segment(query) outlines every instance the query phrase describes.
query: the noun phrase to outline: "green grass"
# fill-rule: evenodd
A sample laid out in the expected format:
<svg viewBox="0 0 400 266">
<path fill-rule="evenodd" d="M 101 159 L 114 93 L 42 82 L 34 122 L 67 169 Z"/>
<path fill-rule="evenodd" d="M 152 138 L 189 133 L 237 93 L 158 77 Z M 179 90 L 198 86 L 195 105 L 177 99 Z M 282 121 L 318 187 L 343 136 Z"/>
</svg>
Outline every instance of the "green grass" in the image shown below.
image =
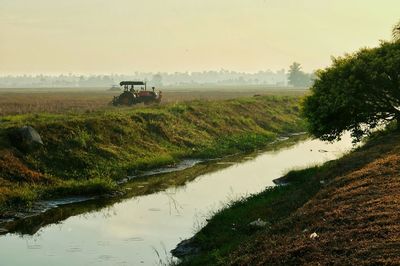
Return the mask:
<svg viewBox="0 0 400 266">
<path fill-rule="evenodd" d="M 213 142 L 210 146 L 206 147 L 199 152 L 197 156 L 201 158 L 215 158 L 223 156 L 229 154 L 233 154 L 241 152 L 249 152 L 254 150 L 259 147 L 275 139 L 276 135 L 272 133 L 258 134 L 249 133 L 245 135 L 237 135 L 227 136 L 220 138 Z"/>
<path fill-rule="evenodd" d="M 304 169 L 289 171 L 282 179 L 287 185 L 268 188 L 263 192 L 245 199 L 233 202 L 212 216 L 207 225 L 196 234 L 193 239 L 194 244 L 201 248 L 201 253 L 184 259 L 179 265 L 226 265 L 229 260 L 240 254 L 240 246 L 257 247 L 256 237 L 264 234 L 285 236 L 286 232 L 280 224 L 290 228 L 298 226 L 297 218 L 291 216 L 297 209 L 301 207 L 322 189 L 321 179 L 328 185 L 330 180 L 361 168 L 376 159 L 389 152 L 396 153 L 400 152 L 399 144 L 400 132 L 395 130 L 393 125 L 389 125 L 386 130 L 375 132 L 365 141 L 363 146 L 357 148 L 337 160 L 329 161 L 320 166 L 315 166 Z M 252 228 L 249 223 L 260 218 L 270 225 L 265 228 Z"/>
<path fill-rule="evenodd" d="M 31 192 L 20 195 L 21 202 L 28 202 L 32 199 L 44 198 L 51 196 L 75 194 L 84 195 L 116 189 L 115 181 L 124 177 L 129 173 L 174 163 L 183 158 L 214 158 L 253 150 L 264 146 L 280 134 L 293 132 L 304 131 L 304 123 L 299 117 L 299 97 L 267 96 L 219 101 L 196 101 L 138 108 L 113 108 L 86 113 L 46 114 L 28 114 L 2 117 L 0 125 L 0 191 L 5 191 L 0 198 L 0 205 L 5 204 L 21 189 L 28 187 Z M 31 125 L 39 132 L 45 145 L 41 148 L 28 151 L 19 149 L 18 143 L 12 143 L 7 136 L 13 129 L 24 125 Z"/>
<path fill-rule="evenodd" d="M 289 216 L 295 210 L 300 207 L 319 191 L 320 187 L 320 183 L 311 178 L 316 172 L 321 171 L 321 167 L 316 166 L 308 169 L 296 171 L 291 171 L 289 174 L 292 181 L 289 185 L 272 187 L 259 194 L 233 202 L 220 211 L 215 214 L 206 226 L 197 233 L 194 238 L 194 244 L 202 249 L 200 254 L 187 258 L 178 265 L 224 265 L 230 253 L 241 244 L 252 239 L 258 233 L 270 229 L 269 225 L 265 228 L 258 228 L 248 225 L 257 219 L 261 219 L 271 225 L 275 224 Z"/>
</svg>

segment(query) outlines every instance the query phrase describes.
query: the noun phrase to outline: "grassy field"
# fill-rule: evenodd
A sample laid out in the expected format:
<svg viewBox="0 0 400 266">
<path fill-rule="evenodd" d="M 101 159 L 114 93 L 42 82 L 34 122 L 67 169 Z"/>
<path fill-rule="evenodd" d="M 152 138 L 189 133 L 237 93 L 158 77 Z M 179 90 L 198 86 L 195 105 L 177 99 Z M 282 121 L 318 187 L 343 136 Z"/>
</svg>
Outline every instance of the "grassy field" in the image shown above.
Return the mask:
<svg viewBox="0 0 400 266">
<path fill-rule="evenodd" d="M 398 176 L 400 165 L 400 133 L 391 131 L 377 134 L 362 147 L 338 160 L 328 162 L 321 166 L 289 172 L 285 178 L 289 185 L 271 188 L 259 194 L 232 204 L 214 216 L 209 222 L 194 238 L 193 243 L 202 250 L 200 254 L 187 258 L 179 265 L 315 265 L 385 265 L 396 265 L 400 264 L 399 247 L 399 215 L 397 211 L 400 184 Z M 250 227 L 249 223 L 259 218 L 268 222 L 265 228 Z M 318 234 L 316 238 L 309 238 L 314 232 Z"/>
<path fill-rule="evenodd" d="M 50 89 L 46 88 L 30 89 L 12 89 L 0 88 L 0 116 L 9 115 L 43 112 L 52 113 L 79 112 L 91 112 L 95 110 L 112 108 L 109 105 L 114 96 L 120 95 L 120 91 L 107 91 L 107 88 L 66 88 Z M 223 100 L 241 97 L 249 97 L 257 94 L 262 95 L 291 96 L 300 96 L 306 93 L 306 89 L 296 88 L 292 89 L 288 88 L 275 88 L 254 86 L 252 87 L 174 87 L 168 87 L 163 89 L 163 97 L 162 104 L 176 103 L 193 100 Z"/>
<path fill-rule="evenodd" d="M 0 118 L 0 205 L 3 209 L 16 204 L 25 204 L 37 199 L 66 195 L 85 195 L 109 192 L 117 189 L 116 180 L 125 177 L 128 172 L 137 171 L 173 163 L 183 158 L 191 157 L 202 158 L 211 158 L 248 151 L 264 146 L 280 134 L 300 131 L 304 131 L 304 123 L 299 117 L 299 97 L 273 96 L 265 96 L 215 101 L 198 100 L 175 103 L 169 103 L 159 106 L 131 108 L 110 108 L 87 112 L 54 114 L 44 113 L 4 116 Z M 17 143 L 13 143 L 9 137 L 13 129 L 25 125 L 31 125 L 41 134 L 45 146 L 37 149 L 25 150 L 20 148 Z"/>
</svg>

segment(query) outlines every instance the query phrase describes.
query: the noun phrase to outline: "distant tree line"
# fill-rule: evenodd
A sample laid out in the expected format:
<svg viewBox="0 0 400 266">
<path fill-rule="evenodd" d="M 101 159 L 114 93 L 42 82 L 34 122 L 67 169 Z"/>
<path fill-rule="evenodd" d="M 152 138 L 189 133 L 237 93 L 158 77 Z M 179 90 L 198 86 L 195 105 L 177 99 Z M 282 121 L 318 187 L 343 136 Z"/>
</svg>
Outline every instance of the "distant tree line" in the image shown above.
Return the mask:
<svg viewBox="0 0 400 266">
<path fill-rule="evenodd" d="M 230 85 L 255 85 L 278 86 L 285 86 L 289 85 L 299 87 L 306 87 L 310 85 L 311 74 L 304 73 L 301 69 L 300 64 L 294 63 L 290 68 L 288 73 L 283 69 L 275 72 L 270 70 L 260 71 L 253 73 L 230 71 L 223 69 L 219 71 L 185 72 L 177 72 L 171 73 L 161 72 L 157 73 L 149 72 L 135 72 L 131 75 L 114 74 L 104 75 L 78 75 L 74 74 L 48 75 L 38 74 L 40 75 L 12 75 L 0 76 L 0 88 L 35 87 L 110 87 L 117 84 L 123 80 L 142 80 L 147 81 L 149 85 L 158 87 L 165 86 L 209 85 L 219 85 L 223 86 Z"/>
<path fill-rule="evenodd" d="M 14 76 L 10 75 L 4 76 L 0 76 L 0 87 L 79 87 L 104 87 L 116 85 L 122 80 L 142 80 L 146 81 L 151 85 L 157 86 L 190 85 L 260 85 L 283 86 L 287 86 L 287 75 L 284 69 L 274 72 L 269 70 L 252 73 L 229 71 L 223 69 L 218 71 L 186 72 L 177 72 L 171 73 L 161 72 L 157 73 L 147 72 L 135 72 L 130 75 L 113 74 L 105 75 L 89 75 L 63 74 L 55 76 L 53 75 L 22 75 Z"/>
</svg>

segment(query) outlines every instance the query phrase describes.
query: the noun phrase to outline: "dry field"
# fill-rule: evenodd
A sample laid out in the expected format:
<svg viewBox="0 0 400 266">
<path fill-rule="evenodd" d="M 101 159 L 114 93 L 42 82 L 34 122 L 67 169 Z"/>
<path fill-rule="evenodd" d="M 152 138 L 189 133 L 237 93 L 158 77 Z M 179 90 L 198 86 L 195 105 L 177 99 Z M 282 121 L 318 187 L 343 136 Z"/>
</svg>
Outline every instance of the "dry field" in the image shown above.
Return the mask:
<svg viewBox="0 0 400 266">
<path fill-rule="evenodd" d="M 69 89 L 0 89 L 0 116 L 30 113 L 39 113 L 43 112 L 54 113 L 77 112 L 83 112 L 106 108 L 110 108 L 109 104 L 114 96 L 119 95 L 120 91 L 108 91 L 104 88 L 83 88 L 81 89 L 75 88 Z M 303 95 L 307 91 L 303 89 L 249 87 L 245 88 L 235 87 L 219 87 L 217 88 L 207 87 L 201 88 L 163 88 L 163 103 L 177 102 L 195 100 L 219 100 L 258 95 L 283 95 L 290 96 Z"/>
</svg>

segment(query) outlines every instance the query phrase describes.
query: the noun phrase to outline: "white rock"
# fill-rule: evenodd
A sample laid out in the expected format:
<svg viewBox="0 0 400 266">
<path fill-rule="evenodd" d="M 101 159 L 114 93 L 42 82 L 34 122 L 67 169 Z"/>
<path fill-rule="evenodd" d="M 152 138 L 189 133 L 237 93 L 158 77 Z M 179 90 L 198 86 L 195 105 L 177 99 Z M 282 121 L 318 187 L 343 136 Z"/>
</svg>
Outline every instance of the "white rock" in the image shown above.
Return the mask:
<svg viewBox="0 0 400 266">
<path fill-rule="evenodd" d="M 249 225 L 256 227 L 265 227 L 269 224 L 268 223 L 264 221 L 259 218 L 259 219 L 256 220 L 250 223 Z"/>
<path fill-rule="evenodd" d="M 315 239 L 319 237 L 317 233 L 315 232 L 310 235 L 310 239 Z"/>
</svg>

